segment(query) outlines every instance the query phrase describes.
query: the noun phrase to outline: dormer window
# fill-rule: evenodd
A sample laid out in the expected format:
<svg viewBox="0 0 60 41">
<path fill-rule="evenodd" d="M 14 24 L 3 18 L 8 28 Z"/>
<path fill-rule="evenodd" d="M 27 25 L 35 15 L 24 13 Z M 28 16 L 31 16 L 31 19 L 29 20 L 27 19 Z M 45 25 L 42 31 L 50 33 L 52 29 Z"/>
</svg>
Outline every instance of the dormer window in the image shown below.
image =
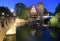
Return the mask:
<svg viewBox="0 0 60 41">
<path fill-rule="evenodd" d="M 34 13 L 33 15 L 31 12 L 30 17 L 31 18 L 37 18 L 38 16 L 38 15 Z"/>
</svg>

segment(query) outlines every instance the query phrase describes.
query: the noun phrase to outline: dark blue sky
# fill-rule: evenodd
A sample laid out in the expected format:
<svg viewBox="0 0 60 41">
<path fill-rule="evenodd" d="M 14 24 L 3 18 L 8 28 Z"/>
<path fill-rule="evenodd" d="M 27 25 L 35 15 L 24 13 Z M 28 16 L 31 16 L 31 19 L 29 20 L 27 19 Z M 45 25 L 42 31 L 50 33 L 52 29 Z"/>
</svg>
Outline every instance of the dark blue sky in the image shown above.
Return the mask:
<svg viewBox="0 0 60 41">
<path fill-rule="evenodd" d="M 10 9 L 14 9 L 15 4 L 19 2 L 23 3 L 28 7 L 32 5 L 35 5 L 35 7 L 38 2 L 43 2 L 46 9 L 51 12 L 54 12 L 56 7 L 58 4 L 59 2 L 60 4 L 60 0 L 0 0 L 0 6 L 4 6 L 9 8 Z"/>
</svg>

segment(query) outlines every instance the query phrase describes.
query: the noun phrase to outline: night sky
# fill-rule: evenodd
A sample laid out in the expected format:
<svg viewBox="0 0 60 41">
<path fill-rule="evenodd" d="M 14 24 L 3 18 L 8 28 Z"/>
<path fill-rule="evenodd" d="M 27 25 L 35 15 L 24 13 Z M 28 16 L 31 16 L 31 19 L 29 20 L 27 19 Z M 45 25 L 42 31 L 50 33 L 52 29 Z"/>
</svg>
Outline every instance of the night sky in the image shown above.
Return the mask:
<svg viewBox="0 0 60 41">
<path fill-rule="evenodd" d="M 4 6 L 9 8 L 10 9 L 14 9 L 16 3 L 20 2 L 25 4 L 27 8 L 28 7 L 32 5 L 37 6 L 35 5 L 39 2 L 43 2 L 46 9 L 49 11 L 54 13 L 55 9 L 58 4 L 59 2 L 60 4 L 60 0 L 0 0 L 0 6 Z"/>
</svg>

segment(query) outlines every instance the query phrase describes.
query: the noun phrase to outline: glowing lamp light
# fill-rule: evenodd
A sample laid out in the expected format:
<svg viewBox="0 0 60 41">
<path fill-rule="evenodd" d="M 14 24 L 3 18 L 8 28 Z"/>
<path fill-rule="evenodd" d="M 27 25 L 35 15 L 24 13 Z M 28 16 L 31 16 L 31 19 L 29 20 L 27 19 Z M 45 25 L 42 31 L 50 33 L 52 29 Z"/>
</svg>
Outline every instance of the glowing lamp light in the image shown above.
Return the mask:
<svg viewBox="0 0 60 41">
<path fill-rule="evenodd" d="M 4 13 L 1 14 L 4 15 Z"/>
<path fill-rule="evenodd" d="M 2 18 L 4 18 L 4 13 L 2 13 Z"/>
</svg>

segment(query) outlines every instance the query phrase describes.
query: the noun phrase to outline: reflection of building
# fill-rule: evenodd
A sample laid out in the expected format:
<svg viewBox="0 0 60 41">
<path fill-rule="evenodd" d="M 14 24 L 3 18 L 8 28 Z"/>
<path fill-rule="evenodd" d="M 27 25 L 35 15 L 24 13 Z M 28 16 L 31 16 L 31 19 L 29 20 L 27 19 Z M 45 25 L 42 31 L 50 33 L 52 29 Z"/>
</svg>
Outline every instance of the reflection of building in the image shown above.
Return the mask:
<svg viewBox="0 0 60 41">
<path fill-rule="evenodd" d="M 46 23 L 50 20 L 48 18 L 46 21 L 46 18 L 50 17 L 49 14 L 49 13 L 46 15 L 44 15 L 44 4 L 41 2 L 39 2 L 36 7 L 36 9 L 33 5 L 30 7 L 29 20 L 29 26 L 31 34 L 34 35 L 34 34 L 38 28 L 39 32 L 38 30 L 39 33 L 37 33 L 41 36 L 43 32 L 42 32 L 45 26 L 46 27 L 48 25 L 43 22 L 47 22 Z"/>
</svg>

